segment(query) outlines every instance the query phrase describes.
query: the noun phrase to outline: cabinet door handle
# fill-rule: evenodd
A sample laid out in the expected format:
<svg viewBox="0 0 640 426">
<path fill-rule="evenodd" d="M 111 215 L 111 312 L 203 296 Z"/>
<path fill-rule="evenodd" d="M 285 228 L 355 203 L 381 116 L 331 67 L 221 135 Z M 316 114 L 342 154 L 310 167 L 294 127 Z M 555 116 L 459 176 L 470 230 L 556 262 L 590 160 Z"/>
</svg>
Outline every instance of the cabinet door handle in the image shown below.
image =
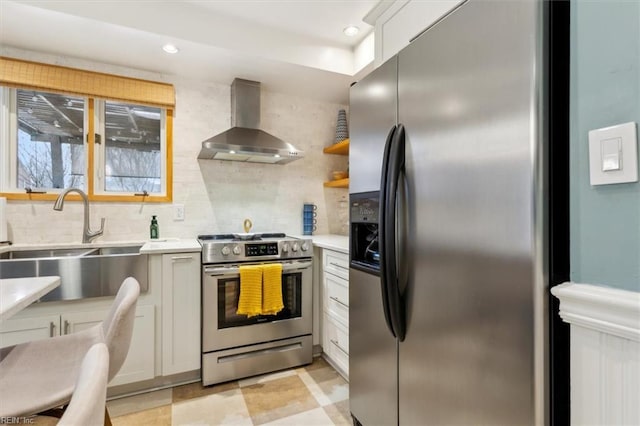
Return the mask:
<svg viewBox="0 0 640 426">
<path fill-rule="evenodd" d="M 69 334 L 69 328 L 70 324 L 68 320 L 65 320 L 64 323 L 64 335 Z"/>
<path fill-rule="evenodd" d="M 173 256 L 172 259 L 172 261 L 176 262 L 179 261 L 193 260 L 193 256 Z"/>
<path fill-rule="evenodd" d="M 350 269 L 349 268 L 344 266 L 344 265 L 339 264 L 334 262 L 330 262 L 330 265 L 346 270 Z"/>
<path fill-rule="evenodd" d="M 338 303 L 343 306 L 348 308 L 349 306 L 350 305 L 346 304 L 337 298 L 333 296 L 330 296 L 330 299 Z"/>
<path fill-rule="evenodd" d="M 349 354 L 346 350 L 341 347 L 338 342 L 332 339 L 330 339 L 330 342 L 333 344 L 341 351 L 346 355 L 348 356 Z"/>
<path fill-rule="evenodd" d="M 54 337 L 55 329 L 55 324 L 52 320 L 50 323 L 50 328 L 49 326 L 50 332 L 50 337 Z"/>
</svg>

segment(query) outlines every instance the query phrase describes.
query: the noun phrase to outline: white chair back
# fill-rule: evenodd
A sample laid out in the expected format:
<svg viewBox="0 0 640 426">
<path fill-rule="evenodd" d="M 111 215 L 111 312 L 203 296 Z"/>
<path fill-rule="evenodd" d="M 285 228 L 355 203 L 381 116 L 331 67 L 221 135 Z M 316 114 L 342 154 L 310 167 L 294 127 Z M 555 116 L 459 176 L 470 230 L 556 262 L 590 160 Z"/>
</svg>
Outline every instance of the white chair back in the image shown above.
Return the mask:
<svg viewBox="0 0 640 426">
<path fill-rule="evenodd" d="M 117 374 L 125 360 L 129 350 L 135 317 L 135 309 L 140 290 L 139 282 L 134 277 L 128 277 L 123 282 L 119 290 L 107 316 L 102 324 L 105 341 L 109 349 L 110 358 L 109 365 L 109 381 Z"/>
</svg>

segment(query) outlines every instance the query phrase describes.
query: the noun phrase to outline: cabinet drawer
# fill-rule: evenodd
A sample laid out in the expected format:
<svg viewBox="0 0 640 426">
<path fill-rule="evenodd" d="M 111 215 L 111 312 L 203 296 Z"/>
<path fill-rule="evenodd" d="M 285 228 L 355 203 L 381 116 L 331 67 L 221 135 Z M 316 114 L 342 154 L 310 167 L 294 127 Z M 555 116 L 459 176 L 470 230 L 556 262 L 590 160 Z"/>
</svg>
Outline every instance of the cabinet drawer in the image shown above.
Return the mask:
<svg viewBox="0 0 640 426">
<path fill-rule="evenodd" d="M 323 266 L 325 272 L 329 272 L 336 275 L 348 280 L 349 276 L 349 258 L 348 254 L 333 251 L 324 249 L 323 252 Z"/>
<path fill-rule="evenodd" d="M 325 313 L 324 315 L 323 328 L 323 350 L 328 357 L 348 376 L 349 362 L 349 341 L 347 328 L 336 321 L 329 315 Z"/>
<path fill-rule="evenodd" d="M 349 296 L 348 281 L 330 274 L 325 273 L 324 279 L 325 283 L 324 290 L 324 296 L 323 305 L 326 312 L 334 316 L 346 326 L 348 325 L 349 315 Z"/>
</svg>

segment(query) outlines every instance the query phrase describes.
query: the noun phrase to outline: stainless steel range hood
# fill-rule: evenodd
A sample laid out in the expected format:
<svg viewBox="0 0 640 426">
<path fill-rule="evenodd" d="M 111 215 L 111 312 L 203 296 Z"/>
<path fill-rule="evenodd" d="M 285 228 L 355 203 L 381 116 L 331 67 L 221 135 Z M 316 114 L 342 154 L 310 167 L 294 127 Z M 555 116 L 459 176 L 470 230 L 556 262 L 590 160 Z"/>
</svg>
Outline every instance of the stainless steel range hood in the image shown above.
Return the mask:
<svg viewBox="0 0 640 426">
<path fill-rule="evenodd" d="M 231 129 L 214 136 L 202 142 L 202 148 L 197 159 L 208 159 L 277 164 L 285 164 L 304 157 L 304 152 L 297 149 L 291 144 L 286 142 L 259 129 L 260 125 L 260 83 L 236 78 L 231 85 Z"/>
</svg>

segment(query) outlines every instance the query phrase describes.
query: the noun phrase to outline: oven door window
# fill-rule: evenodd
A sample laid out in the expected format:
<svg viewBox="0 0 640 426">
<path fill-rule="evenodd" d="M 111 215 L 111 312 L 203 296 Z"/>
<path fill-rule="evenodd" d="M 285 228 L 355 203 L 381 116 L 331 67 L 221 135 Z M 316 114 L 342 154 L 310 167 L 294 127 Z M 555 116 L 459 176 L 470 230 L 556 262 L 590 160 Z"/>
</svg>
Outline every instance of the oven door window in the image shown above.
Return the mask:
<svg viewBox="0 0 640 426">
<path fill-rule="evenodd" d="M 240 293 L 240 279 L 239 275 L 234 277 L 218 279 L 218 329 L 241 326 L 299 317 L 302 315 L 301 308 L 302 272 L 282 274 L 282 285 L 283 303 L 284 307 L 277 315 L 260 315 L 249 318 L 244 315 L 240 315 L 236 314 Z"/>
</svg>

